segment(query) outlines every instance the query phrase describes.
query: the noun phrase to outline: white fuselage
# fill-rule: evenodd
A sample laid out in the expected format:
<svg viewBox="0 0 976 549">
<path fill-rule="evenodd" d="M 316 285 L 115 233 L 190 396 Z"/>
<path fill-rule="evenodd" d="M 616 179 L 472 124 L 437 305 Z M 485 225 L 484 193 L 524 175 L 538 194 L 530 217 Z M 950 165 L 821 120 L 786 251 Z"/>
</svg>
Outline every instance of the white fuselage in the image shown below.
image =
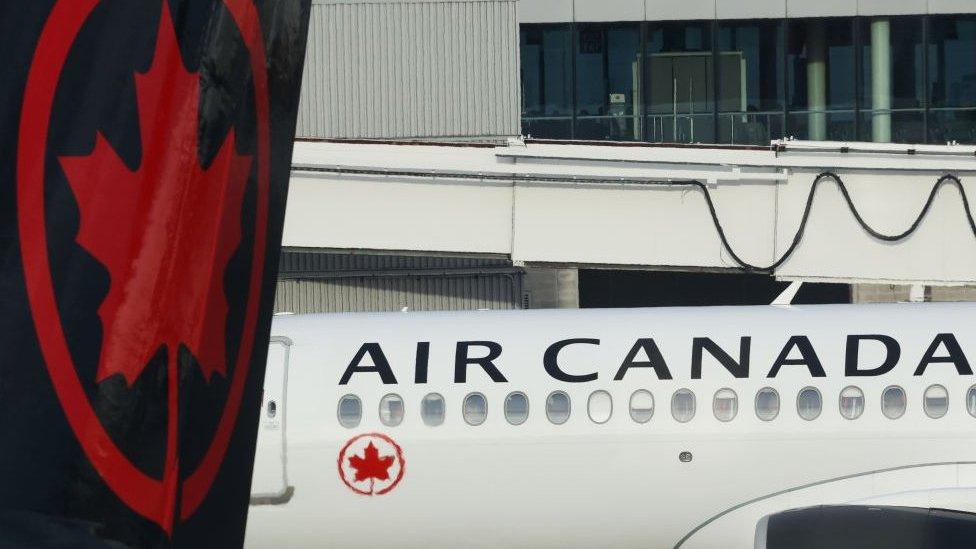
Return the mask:
<svg viewBox="0 0 976 549">
<path fill-rule="evenodd" d="M 976 396 L 968 358 L 976 360 L 976 306 L 958 304 L 733 307 L 380 314 L 284 315 L 275 318 L 247 529 L 246 547 L 752 547 L 757 522 L 765 515 L 792 508 L 829 503 L 871 503 L 976 510 Z M 339 458 L 348 441 L 369 432 L 393 439 L 403 453 L 399 458 L 376 437 L 379 458 L 391 457 L 390 479 L 356 480 L 349 458 L 367 456 L 361 446 Z M 470 426 L 462 415 L 462 403 L 469 393 L 482 393 L 488 409 L 483 424 Z M 430 427 L 421 418 L 421 400 L 432 392 L 444 397 L 444 423 Z M 562 390 L 570 398 L 569 419 L 558 426 L 547 417 L 547 396 Z M 380 400 L 389 393 L 403 399 L 403 422 L 388 427 L 380 419 Z M 515 426 L 506 419 L 505 398 L 515 391 L 528 397 L 528 419 Z M 883 414 L 883 392 L 892 385 L 904 389 L 904 414 L 893 420 Z M 822 411 L 813 419 L 811 400 L 798 407 L 798 394 L 807 387 L 819 392 Z M 359 397 L 361 419 L 353 428 L 339 425 L 354 420 L 354 405 L 338 411 L 344 395 Z M 641 389 L 653 395 L 653 416 L 645 422 L 648 400 L 643 392 L 631 414 L 631 397 Z M 681 388 L 694 394 L 694 415 L 688 422 L 688 400 L 671 401 Z M 931 389 L 927 414 L 923 394 L 935 384 L 944 388 L 949 400 L 944 416 L 940 388 Z M 776 390 L 779 410 L 771 420 L 759 419 L 756 406 L 772 416 L 775 400 L 765 388 Z M 898 415 L 897 392 L 889 394 L 885 412 Z M 384 494 L 375 493 L 402 470 L 402 477 Z M 494 351 L 500 351 L 487 367 L 476 361 Z"/>
</svg>

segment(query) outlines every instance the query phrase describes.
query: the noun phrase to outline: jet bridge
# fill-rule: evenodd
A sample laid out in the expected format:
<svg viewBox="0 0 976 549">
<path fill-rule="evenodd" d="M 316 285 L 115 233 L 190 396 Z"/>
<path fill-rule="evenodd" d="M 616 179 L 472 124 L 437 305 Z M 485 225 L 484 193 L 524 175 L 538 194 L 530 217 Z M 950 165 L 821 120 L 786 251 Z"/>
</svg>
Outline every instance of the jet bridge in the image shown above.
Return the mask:
<svg viewBox="0 0 976 549">
<path fill-rule="evenodd" d="M 976 229 L 967 193 L 972 193 L 976 162 L 975 147 L 828 142 L 776 141 L 765 147 L 746 147 L 545 141 L 513 139 L 502 145 L 417 143 L 381 141 L 304 141 L 296 142 L 283 245 L 300 249 L 475 254 L 509 258 L 517 264 L 585 267 L 765 271 L 779 278 L 838 282 L 958 285 L 976 282 Z"/>
</svg>

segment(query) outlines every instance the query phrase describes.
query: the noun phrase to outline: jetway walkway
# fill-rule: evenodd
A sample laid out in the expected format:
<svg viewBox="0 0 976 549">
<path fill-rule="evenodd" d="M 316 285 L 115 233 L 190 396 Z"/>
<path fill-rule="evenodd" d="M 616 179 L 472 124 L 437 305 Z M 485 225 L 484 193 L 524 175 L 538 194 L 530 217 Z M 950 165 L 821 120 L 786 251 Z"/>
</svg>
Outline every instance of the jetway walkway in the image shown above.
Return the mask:
<svg viewBox="0 0 976 549">
<path fill-rule="evenodd" d="M 786 141 L 774 142 L 768 147 L 667 146 L 617 143 L 578 143 L 511 140 L 506 145 L 445 144 L 357 141 L 302 141 L 296 144 L 283 245 L 311 249 L 473 254 L 510 258 L 515 264 L 698 270 L 765 270 L 779 278 L 841 282 L 955 285 L 976 283 L 976 229 L 968 196 L 976 169 L 975 147 Z"/>
</svg>

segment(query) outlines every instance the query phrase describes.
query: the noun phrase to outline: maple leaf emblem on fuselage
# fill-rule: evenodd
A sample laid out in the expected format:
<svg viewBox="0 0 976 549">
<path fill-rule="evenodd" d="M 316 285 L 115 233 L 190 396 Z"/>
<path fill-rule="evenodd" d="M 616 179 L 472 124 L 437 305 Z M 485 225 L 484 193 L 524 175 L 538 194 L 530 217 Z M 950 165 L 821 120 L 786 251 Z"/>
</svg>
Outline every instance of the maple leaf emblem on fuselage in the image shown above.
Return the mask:
<svg viewBox="0 0 976 549">
<path fill-rule="evenodd" d="M 162 345 L 166 347 L 171 368 L 181 343 L 195 356 L 207 381 L 216 373 L 226 375 L 225 328 L 228 308 L 223 285 L 224 270 L 241 240 L 241 213 L 244 189 L 251 170 L 252 157 L 237 154 L 235 134 L 232 127 L 207 169 L 198 160 L 200 76 L 185 69 L 168 7 L 164 0 L 153 59 L 148 72 L 135 74 L 142 157 L 137 170 L 129 170 L 100 131 L 96 136 L 94 149 L 90 155 L 58 158 L 79 205 L 81 219 L 77 242 L 107 268 L 111 280 L 109 292 L 98 310 L 103 332 L 96 382 L 121 373 L 130 386 Z"/>
<path fill-rule="evenodd" d="M 380 457 L 378 450 L 371 440 L 364 450 L 363 457 L 354 455 L 349 458 L 349 463 L 352 468 L 356 470 L 355 477 L 355 481 L 360 482 L 368 479 L 383 480 L 389 480 L 389 469 L 393 465 L 395 458 L 392 456 L 386 456 Z"/>
</svg>

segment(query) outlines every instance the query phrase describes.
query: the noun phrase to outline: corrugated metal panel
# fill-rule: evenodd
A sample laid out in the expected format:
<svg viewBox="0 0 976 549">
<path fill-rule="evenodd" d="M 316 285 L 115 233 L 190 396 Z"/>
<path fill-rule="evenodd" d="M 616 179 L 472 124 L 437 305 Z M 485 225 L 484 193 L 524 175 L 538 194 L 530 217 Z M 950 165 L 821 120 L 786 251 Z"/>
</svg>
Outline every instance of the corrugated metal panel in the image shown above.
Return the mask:
<svg viewBox="0 0 976 549">
<path fill-rule="evenodd" d="M 522 275 L 488 275 L 490 276 L 361 278 L 318 280 L 286 279 L 278 281 L 274 310 L 278 312 L 308 313 L 321 312 L 370 312 L 399 311 L 406 307 L 415 311 L 439 310 L 514 309 L 520 306 L 522 287 Z"/>
<path fill-rule="evenodd" d="M 410 256 L 336 253 L 284 250 L 281 255 L 279 278 L 274 312 L 314 313 L 318 312 L 398 311 L 406 307 L 412 310 L 444 310 L 511 309 L 520 307 L 523 290 L 523 271 L 513 267 L 507 259 L 440 256 Z"/>
<path fill-rule="evenodd" d="M 297 137 L 387 138 L 508 136 L 520 134 L 517 2 L 511 0 L 407 1 L 313 3 L 297 130 Z"/>
</svg>

